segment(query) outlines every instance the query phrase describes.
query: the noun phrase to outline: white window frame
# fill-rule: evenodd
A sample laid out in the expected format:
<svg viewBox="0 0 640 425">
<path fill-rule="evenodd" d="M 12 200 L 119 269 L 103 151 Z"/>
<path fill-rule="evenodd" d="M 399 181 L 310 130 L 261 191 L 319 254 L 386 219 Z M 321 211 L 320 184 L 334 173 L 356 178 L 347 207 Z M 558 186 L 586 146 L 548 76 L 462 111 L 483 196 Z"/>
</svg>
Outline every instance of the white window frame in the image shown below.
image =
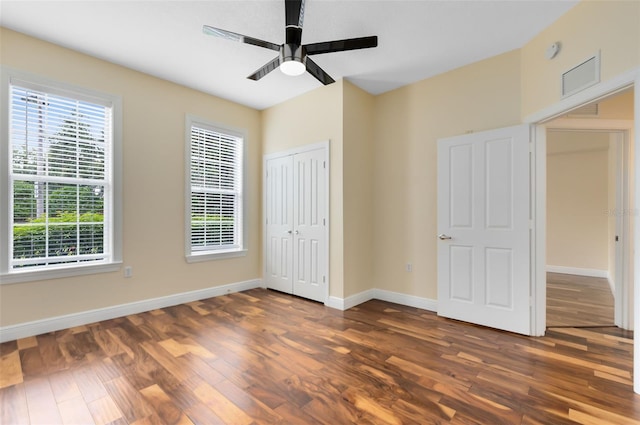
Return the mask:
<svg viewBox="0 0 640 425">
<path fill-rule="evenodd" d="M 245 187 L 246 177 L 247 139 L 245 130 L 232 128 L 211 122 L 211 121 L 187 114 L 185 122 L 185 258 L 188 263 L 239 257 L 247 255 L 247 215 Z M 191 176 L 191 139 L 193 126 L 242 139 L 241 179 L 239 220 L 240 224 L 238 246 L 233 248 L 193 249 L 191 241 L 191 201 L 192 197 Z"/>
<path fill-rule="evenodd" d="M 122 101 L 120 96 L 107 94 L 48 79 L 37 75 L 4 66 L 0 66 L 0 73 L 0 157 L 0 248 L 0 284 L 9 284 L 101 273 L 118 271 L 122 263 Z M 29 268 L 10 270 L 10 258 L 13 254 L 12 249 L 12 229 L 10 208 L 13 208 L 9 175 L 11 171 L 10 161 L 11 155 L 10 126 L 9 120 L 10 108 L 10 85 L 34 89 L 53 94 L 112 107 L 111 178 L 111 204 L 109 212 L 105 212 L 105 217 L 111 217 L 106 223 L 105 246 L 110 246 L 110 254 L 106 260 L 94 263 L 72 263 L 61 265 L 52 264 L 33 270 Z"/>
</svg>

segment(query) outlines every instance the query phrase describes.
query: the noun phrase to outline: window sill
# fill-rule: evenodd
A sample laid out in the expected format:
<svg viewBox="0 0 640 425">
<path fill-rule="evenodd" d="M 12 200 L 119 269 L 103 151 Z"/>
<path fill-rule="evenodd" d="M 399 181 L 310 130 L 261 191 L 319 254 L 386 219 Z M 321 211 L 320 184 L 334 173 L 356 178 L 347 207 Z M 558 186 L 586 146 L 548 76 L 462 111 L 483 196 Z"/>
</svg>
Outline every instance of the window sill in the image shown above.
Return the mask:
<svg viewBox="0 0 640 425">
<path fill-rule="evenodd" d="M 234 250 L 220 251 L 216 252 L 208 251 L 200 253 L 193 253 L 186 255 L 186 259 L 187 263 L 194 263 L 215 260 L 220 260 L 232 258 L 243 257 L 247 255 L 248 250 L 243 249 L 241 250 Z"/>
<path fill-rule="evenodd" d="M 115 272 L 120 270 L 122 262 L 111 262 L 113 263 L 94 265 L 87 265 L 65 268 L 47 270 L 27 271 L 23 271 L 7 273 L 0 275 L 0 284 L 10 284 L 45 280 L 101 273 Z"/>
</svg>

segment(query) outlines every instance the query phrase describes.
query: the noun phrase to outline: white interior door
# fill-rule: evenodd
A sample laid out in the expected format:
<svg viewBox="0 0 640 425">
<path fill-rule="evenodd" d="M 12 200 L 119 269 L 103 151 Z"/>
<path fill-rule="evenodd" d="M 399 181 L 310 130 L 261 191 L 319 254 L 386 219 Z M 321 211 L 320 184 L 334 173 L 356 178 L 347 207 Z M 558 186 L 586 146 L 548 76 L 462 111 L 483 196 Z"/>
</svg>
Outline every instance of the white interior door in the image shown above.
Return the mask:
<svg viewBox="0 0 640 425">
<path fill-rule="evenodd" d="M 266 160 L 266 182 L 265 211 L 266 215 L 265 272 L 266 287 L 289 293 L 293 291 L 293 205 L 293 166 L 292 155 L 281 157 Z"/>
<path fill-rule="evenodd" d="M 327 154 L 328 149 L 323 147 L 289 153 L 276 154 L 268 157 L 265 162 L 265 280 L 266 287 L 318 301 L 325 302 L 328 294 L 328 240 L 327 223 L 328 207 Z"/>
<path fill-rule="evenodd" d="M 491 327 L 524 334 L 530 334 L 530 171 L 529 125 L 523 125 L 438 140 L 438 315 Z"/>
<path fill-rule="evenodd" d="M 294 262 L 293 271 L 294 281 L 293 294 L 318 301 L 324 302 L 326 297 L 326 252 L 325 239 L 326 207 L 326 172 L 325 151 L 319 149 L 297 154 L 293 156 L 294 168 L 293 190 L 294 196 Z"/>
</svg>

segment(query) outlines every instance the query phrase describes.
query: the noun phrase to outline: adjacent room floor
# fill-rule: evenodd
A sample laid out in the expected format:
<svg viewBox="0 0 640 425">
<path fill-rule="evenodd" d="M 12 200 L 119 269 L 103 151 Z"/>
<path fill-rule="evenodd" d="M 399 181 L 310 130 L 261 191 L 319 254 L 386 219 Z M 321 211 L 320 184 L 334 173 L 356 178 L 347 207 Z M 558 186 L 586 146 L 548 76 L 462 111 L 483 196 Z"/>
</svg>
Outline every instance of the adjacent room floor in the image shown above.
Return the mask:
<svg viewBox="0 0 640 425">
<path fill-rule="evenodd" d="M 7 424 L 217 424 L 437 424 L 499 424 L 640 423 L 640 396 L 632 392 L 632 333 L 614 327 L 585 329 L 553 328 L 542 338 L 527 337 L 440 318 L 433 312 L 373 300 L 343 312 L 317 303 L 263 289 L 255 289 L 0 344 L 0 423 Z"/>
<path fill-rule="evenodd" d="M 556 273 L 547 273 L 547 327 L 565 327 L 614 326 L 614 299 L 607 279 Z"/>
</svg>

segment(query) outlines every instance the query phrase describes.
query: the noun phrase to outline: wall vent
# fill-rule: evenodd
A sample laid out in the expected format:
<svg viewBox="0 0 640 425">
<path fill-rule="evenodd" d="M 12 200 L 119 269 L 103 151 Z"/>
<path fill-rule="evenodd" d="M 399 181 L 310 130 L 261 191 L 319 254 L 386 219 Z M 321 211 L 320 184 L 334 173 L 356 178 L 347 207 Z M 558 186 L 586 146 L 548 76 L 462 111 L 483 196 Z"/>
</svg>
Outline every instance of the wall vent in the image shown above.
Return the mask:
<svg viewBox="0 0 640 425">
<path fill-rule="evenodd" d="M 600 54 L 598 53 L 583 61 L 562 74 L 562 98 L 567 97 L 598 83 L 600 80 Z"/>
</svg>

